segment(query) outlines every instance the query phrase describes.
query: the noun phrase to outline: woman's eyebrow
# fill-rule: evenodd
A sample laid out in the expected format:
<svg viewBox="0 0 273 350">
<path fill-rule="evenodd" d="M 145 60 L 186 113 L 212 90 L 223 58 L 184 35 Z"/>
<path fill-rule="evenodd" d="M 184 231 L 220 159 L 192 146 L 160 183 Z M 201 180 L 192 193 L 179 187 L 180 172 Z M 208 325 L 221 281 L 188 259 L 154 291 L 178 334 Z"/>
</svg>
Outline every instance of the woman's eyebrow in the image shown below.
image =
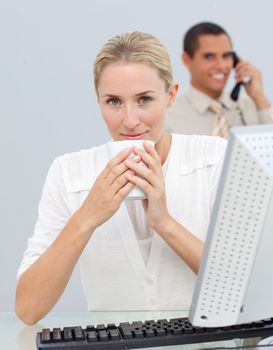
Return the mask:
<svg viewBox="0 0 273 350">
<path fill-rule="evenodd" d="M 117 95 L 107 93 L 101 96 L 104 97 L 102 98 L 107 97 L 120 98 L 122 97 Z"/>
<path fill-rule="evenodd" d="M 156 91 L 152 90 L 147 90 L 136 94 L 135 96 L 139 96 L 149 94 L 156 93 Z M 113 94 L 107 93 L 101 96 L 104 98 L 106 97 L 121 98 L 121 96 Z"/>
<path fill-rule="evenodd" d="M 137 94 L 135 95 L 137 96 L 148 94 L 155 93 L 157 92 L 152 90 L 148 90 Z"/>
</svg>

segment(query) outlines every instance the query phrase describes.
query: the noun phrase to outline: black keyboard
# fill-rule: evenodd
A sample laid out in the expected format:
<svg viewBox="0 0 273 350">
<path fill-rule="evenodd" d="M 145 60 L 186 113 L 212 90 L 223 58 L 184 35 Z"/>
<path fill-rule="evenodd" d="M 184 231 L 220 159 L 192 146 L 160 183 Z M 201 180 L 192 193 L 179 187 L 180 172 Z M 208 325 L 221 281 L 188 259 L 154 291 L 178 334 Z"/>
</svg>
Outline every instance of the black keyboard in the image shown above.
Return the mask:
<svg viewBox="0 0 273 350">
<path fill-rule="evenodd" d="M 85 329 L 79 326 L 75 327 L 71 327 L 47 329 L 43 329 L 42 332 L 37 333 L 37 348 L 42 350 L 45 349 L 57 350 L 61 349 L 68 350 L 94 350 L 99 349 L 103 350 L 130 349 L 196 343 L 226 340 L 237 338 L 265 337 L 273 335 L 273 318 L 263 320 L 255 322 L 218 328 L 193 327 L 187 318 L 175 318 L 168 321 L 166 319 L 143 321 L 137 321 L 130 323 L 126 322 L 122 323 L 118 326 L 114 324 L 108 324 L 88 325 Z"/>
</svg>

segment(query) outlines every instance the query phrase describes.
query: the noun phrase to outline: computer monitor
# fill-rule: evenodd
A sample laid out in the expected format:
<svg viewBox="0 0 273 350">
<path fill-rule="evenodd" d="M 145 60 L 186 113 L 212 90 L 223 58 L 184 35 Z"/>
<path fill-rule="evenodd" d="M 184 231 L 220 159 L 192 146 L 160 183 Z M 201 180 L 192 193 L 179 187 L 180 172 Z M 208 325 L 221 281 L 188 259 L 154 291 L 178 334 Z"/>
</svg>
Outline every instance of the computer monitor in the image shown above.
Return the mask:
<svg viewBox="0 0 273 350">
<path fill-rule="evenodd" d="M 273 317 L 273 124 L 232 128 L 228 143 L 212 216 L 211 221 L 197 278 L 189 316 L 190 320 L 194 326 L 217 327 L 250 322 L 266 318 Z"/>
</svg>

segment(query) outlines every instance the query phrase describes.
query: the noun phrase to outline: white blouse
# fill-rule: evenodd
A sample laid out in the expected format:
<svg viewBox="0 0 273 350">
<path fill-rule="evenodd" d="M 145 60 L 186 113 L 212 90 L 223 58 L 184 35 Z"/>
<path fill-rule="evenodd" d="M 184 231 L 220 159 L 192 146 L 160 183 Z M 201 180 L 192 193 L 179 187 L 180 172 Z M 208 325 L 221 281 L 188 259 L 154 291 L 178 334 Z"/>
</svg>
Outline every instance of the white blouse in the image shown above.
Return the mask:
<svg viewBox="0 0 273 350">
<path fill-rule="evenodd" d="M 148 228 L 144 212 L 140 200 L 137 205 L 129 205 L 129 211 L 124 201 L 112 217 L 95 231 L 84 250 L 79 260 L 83 286 L 89 310 L 189 310 L 196 276 L 191 270 L 157 234 Z M 169 213 L 189 231 L 204 242 L 206 236 L 225 149 L 226 142 L 222 138 L 205 136 L 189 136 L 172 134 L 172 142 L 169 154 L 165 182 L 167 204 Z M 96 178 L 108 162 L 106 144 L 91 149 L 65 155 L 54 160 L 47 176 L 39 206 L 39 212 L 33 235 L 28 241 L 28 245 L 18 272 L 18 278 L 51 245 L 73 213 L 81 206 Z"/>
</svg>

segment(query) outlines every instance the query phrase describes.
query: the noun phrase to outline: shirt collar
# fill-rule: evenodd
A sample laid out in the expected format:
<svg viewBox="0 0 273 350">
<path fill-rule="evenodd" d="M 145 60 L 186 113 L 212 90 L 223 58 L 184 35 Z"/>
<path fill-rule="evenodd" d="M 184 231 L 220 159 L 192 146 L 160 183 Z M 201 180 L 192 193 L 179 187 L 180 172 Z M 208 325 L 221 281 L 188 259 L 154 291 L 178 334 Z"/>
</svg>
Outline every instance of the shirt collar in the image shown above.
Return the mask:
<svg viewBox="0 0 273 350">
<path fill-rule="evenodd" d="M 230 94 L 228 93 L 229 92 L 223 91 L 218 100 L 226 109 L 231 110 L 235 110 L 237 107 L 238 103 L 230 98 Z"/>
<path fill-rule="evenodd" d="M 190 101 L 195 107 L 198 112 L 202 115 L 204 115 L 206 111 L 207 111 L 213 100 L 213 99 L 199 90 L 195 88 L 191 85 L 189 85 L 184 91 L 185 94 Z"/>
<path fill-rule="evenodd" d="M 195 88 L 191 85 L 189 85 L 184 91 L 184 93 L 190 101 L 195 107 L 198 112 L 202 115 L 204 115 L 209 108 L 211 104 L 215 100 L 210 97 L 199 90 Z M 235 110 L 237 105 L 235 101 L 231 100 L 229 95 L 227 92 L 223 91 L 219 98 L 216 101 L 220 102 L 225 108 L 229 110 Z"/>
</svg>

